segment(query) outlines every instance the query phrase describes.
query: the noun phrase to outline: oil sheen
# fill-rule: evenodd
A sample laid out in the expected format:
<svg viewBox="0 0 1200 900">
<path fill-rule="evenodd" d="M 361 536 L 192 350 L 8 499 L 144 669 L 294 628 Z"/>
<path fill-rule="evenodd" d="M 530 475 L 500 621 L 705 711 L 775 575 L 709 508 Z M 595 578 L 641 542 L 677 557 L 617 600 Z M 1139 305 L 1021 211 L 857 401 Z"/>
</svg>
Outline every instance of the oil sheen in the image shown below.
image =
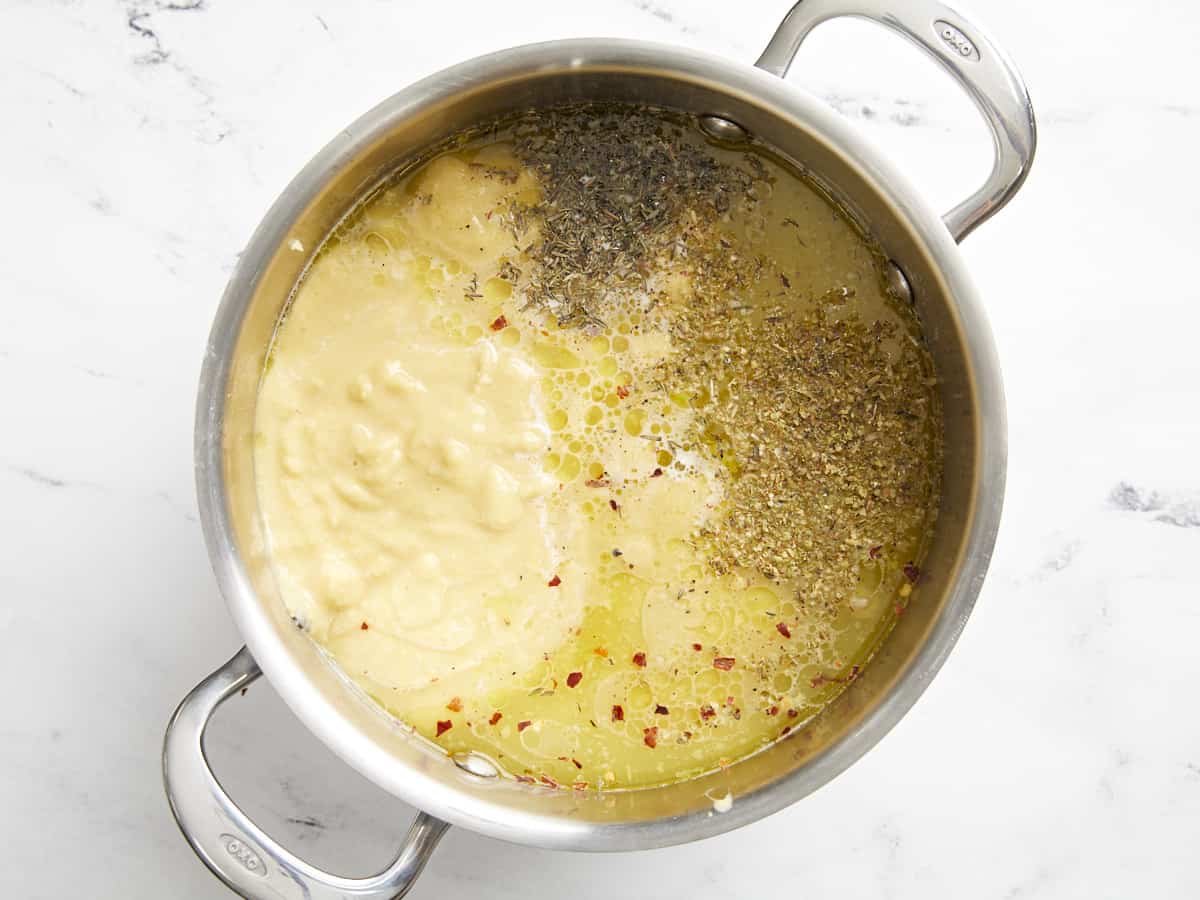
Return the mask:
<svg viewBox="0 0 1200 900">
<path fill-rule="evenodd" d="M 384 708 L 447 751 L 486 754 L 511 776 L 549 786 L 587 790 L 649 786 L 688 778 L 733 762 L 802 727 L 860 672 L 913 591 L 937 502 L 939 427 L 934 378 L 913 312 L 887 294 L 881 254 L 820 191 L 767 153 L 709 144 L 696 130 L 653 111 L 638 111 L 641 122 L 662 122 L 654 140 L 712 159 L 743 193 L 693 210 L 685 201 L 618 281 L 570 297 L 570 270 L 548 260 L 561 244 L 555 173 L 541 164 L 537 141 L 562 125 L 515 122 L 461 139 L 372 195 L 317 254 L 276 333 L 259 394 L 255 444 L 257 485 L 282 601 L 344 671 Z M 813 435 L 822 458 L 803 471 L 811 484 L 790 488 L 796 422 Z M 770 554 L 744 537 L 789 528 L 797 554 Z M 815 342 L 800 377 L 773 328 Z M 841 381 L 891 379 L 889 396 L 837 394 Z M 905 466 L 893 484 L 871 482 L 872 451 Z M 546 284 L 552 265 L 568 274 L 561 307 Z M 587 296 L 590 306 L 581 318 L 571 297 Z M 850 463 L 835 448 L 858 447 Z"/>
</svg>

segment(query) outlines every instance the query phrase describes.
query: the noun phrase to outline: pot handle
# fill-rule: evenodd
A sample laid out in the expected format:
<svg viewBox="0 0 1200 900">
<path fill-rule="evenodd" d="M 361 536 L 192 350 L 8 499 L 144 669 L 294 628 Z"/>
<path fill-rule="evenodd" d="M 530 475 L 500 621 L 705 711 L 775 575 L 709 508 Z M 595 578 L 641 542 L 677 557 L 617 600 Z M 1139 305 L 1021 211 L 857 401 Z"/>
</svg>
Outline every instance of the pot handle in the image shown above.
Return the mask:
<svg viewBox="0 0 1200 900">
<path fill-rule="evenodd" d="M 755 65 L 779 77 L 785 76 L 804 39 L 819 23 L 845 15 L 877 22 L 911 40 L 942 66 L 971 97 L 989 126 L 993 139 L 994 157 L 993 169 L 981 188 L 942 217 L 954 240 L 959 241 L 1003 207 L 1018 190 L 1028 173 L 1036 147 L 1036 124 L 1028 92 L 1013 63 L 980 28 L 954 9 L 936 0 L 800 0 L 787 14 Z"/>
<path fill-rule="evenodd" d="M 163 773 L 167 797 L 182 834 L 209 869 L 235 892 L 251 900 L 336 900 L 347 898 L 380 900 L 403 897 L 411 888 L 447 827 L 447 823 L 420 812 L 403 841 L 397 857 L 383 872 L 367 878 L 353 879 L 330 875 L 301 860 L 275 842 L 244 815 L 218 783 L 204 755 L 203 738 L 209 719 L 223 701 L 255 680 L 262 672 L 245 647 L 198 685 L 182 701 L 167 726 L 163 752 Z"/>
</svg>

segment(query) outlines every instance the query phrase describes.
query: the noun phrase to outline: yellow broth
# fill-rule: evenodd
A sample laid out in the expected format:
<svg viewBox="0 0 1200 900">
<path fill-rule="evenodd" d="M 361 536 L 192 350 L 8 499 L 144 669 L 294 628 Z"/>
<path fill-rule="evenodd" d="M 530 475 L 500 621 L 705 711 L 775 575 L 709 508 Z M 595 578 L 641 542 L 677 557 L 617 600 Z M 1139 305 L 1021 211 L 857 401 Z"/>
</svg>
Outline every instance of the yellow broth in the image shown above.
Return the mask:
<svg viewBox="0 0 1200 900">
<path fill-rule="evenodd" d="M 368 199 L 321 249 L 277 332 L 261 388 L 256 461 L 260 496 L 281 594 L 296 620 L 386 709 L 449 752 L 481 752 L 518 779 L 577 789 L 633 788 L 683 780 L 745 757 L 807 722 L 855 678 L 911 596 L 936 508 L 941 444 L 935 381 L 914 312 L 887 292 L 880 250 L 821 192 L 762 149 L 719 147 L 668 113 L 580 108 L 565 117 L 625 116 L 636 126 L 660 122 L 659 150 L 706 155 L 744 193 L 696 211 L 684 200 L 656 251 L 637 258 L 633 276 L 603 286 L 582 325 L 538 300 L 538 273 L 556 235 L 547 198 L 557 190 L 528 141 L 560 126 L 531 116 L 460 140 Z M 760 556 L 731 521 L 755 521 L 796 524 Z M 783 342 L 797 338 L 822 358 L 821 365 L 793 367 Z M 770 484 L 782 484 L 803 508 L 779 508 Z M 748 411 L 769 396 L 788 396 L 782 408 Z M 787 444 L 793 433 L 816 435 L 812 447 Z M 864 393 L 855 385 L 876 379 L 888 394 Z M 803 486 L 785 487 L 796 471 L 808 473 Z"/>
</svg>

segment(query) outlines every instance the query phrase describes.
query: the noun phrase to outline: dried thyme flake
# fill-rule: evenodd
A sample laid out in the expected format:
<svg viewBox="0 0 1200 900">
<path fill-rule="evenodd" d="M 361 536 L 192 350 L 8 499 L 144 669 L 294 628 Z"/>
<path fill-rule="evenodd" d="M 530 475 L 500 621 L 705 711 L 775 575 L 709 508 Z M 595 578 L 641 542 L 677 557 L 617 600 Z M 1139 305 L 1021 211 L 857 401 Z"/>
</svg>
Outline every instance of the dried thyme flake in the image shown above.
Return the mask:
<svg viewBox="0 0 1200 900">
<path fill-rule="evenodd" d="M 477 162 L 472 162 L 467 165 L 472 170 L 478 171 L 488 177 L 510 185 L 515 184 L 519 178 L 519 173 L 513 170 Z"/>
</svg>

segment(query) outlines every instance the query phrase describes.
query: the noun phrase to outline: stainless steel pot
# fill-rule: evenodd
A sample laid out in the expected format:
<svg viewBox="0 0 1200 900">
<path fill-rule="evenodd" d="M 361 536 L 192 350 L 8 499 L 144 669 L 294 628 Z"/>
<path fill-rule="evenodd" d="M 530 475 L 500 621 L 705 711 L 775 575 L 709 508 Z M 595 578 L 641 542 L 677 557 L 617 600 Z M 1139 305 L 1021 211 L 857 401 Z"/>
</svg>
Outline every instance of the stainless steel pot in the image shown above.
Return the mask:
<svg viewBox="0 0 1200 900">
<path fill-rule="evenodd" d="M 980 28 L 936 0 L 803 0 L 792 9 L 754 67 L 682 48 L 619 40 L 571 40 L 510 49 L 455 66 L 394 95 L 346 129 L 294 179 L 255 232 L 228 285 L 212 328 L 199 391 L 195 446 L 200 513 L 216 580 L 247 645 L 187 696 L 168 725 L 163 760 L 166 791 L 179 826 L 198 855 L 230 888 L 252 898 L 394 898 L 406 893 L 449 823 L 512 842 L 567 850 L 625 850 L 659 847 L 708 837 L 759 819 L 807 795 L 840 773 L 879 740 L 914 703 L 947 657 L 980 590 L 998 526 L 1005 474 L 1006 438 L 1002 387 L 990 332 L 955 243 L 1008 202 L 1028 172 L 1035 146 L 1035 126 L 1027 92 L 1009 61 Z M 258 518 L 252 463 L 253 420 L 259 379 L 271 333 L 311 253 L 362 196 L 401 165 L 448 135 L 508 111 L 577 100 L 622 100 L 670 107 L 696 116 L 708 131 L 736 141 L 749 133 L 789 158 L 827 188 L 875 236 L 893 260 L 895 285 L 916 302 L 939 373 L 945 413 L 946 463 L 941 512 L 926 567 L 931 576 L 870 666 L 817 720 L 769 748 L 729 768 L 682 784 L 636 791 L 599 793 L 543 790 L 502 778 L 472 757 L 451 759 L 392 720 L 345 678 L 291 621 L 275 590 Z M 373 878 L 348 880 L 319 871 L 277 844 L 243 814 L 217 783 L 204 758 L 203 731 L 217 705 L 261 674 L 259 666 L 296 715 L 343 759 L 380 786 L 422 810 L 392 865 Z M 781 79 L 811 28 L 837 15 L 872 19 L 914 41 L 971 95 L 994 135 L 995 164 L 984 186 L 942 218 L 929 208 L 910 183 L 827 106 Z M 731 809 L 714 814 L 713 799 L 732 795 Z"/>
</svg>

